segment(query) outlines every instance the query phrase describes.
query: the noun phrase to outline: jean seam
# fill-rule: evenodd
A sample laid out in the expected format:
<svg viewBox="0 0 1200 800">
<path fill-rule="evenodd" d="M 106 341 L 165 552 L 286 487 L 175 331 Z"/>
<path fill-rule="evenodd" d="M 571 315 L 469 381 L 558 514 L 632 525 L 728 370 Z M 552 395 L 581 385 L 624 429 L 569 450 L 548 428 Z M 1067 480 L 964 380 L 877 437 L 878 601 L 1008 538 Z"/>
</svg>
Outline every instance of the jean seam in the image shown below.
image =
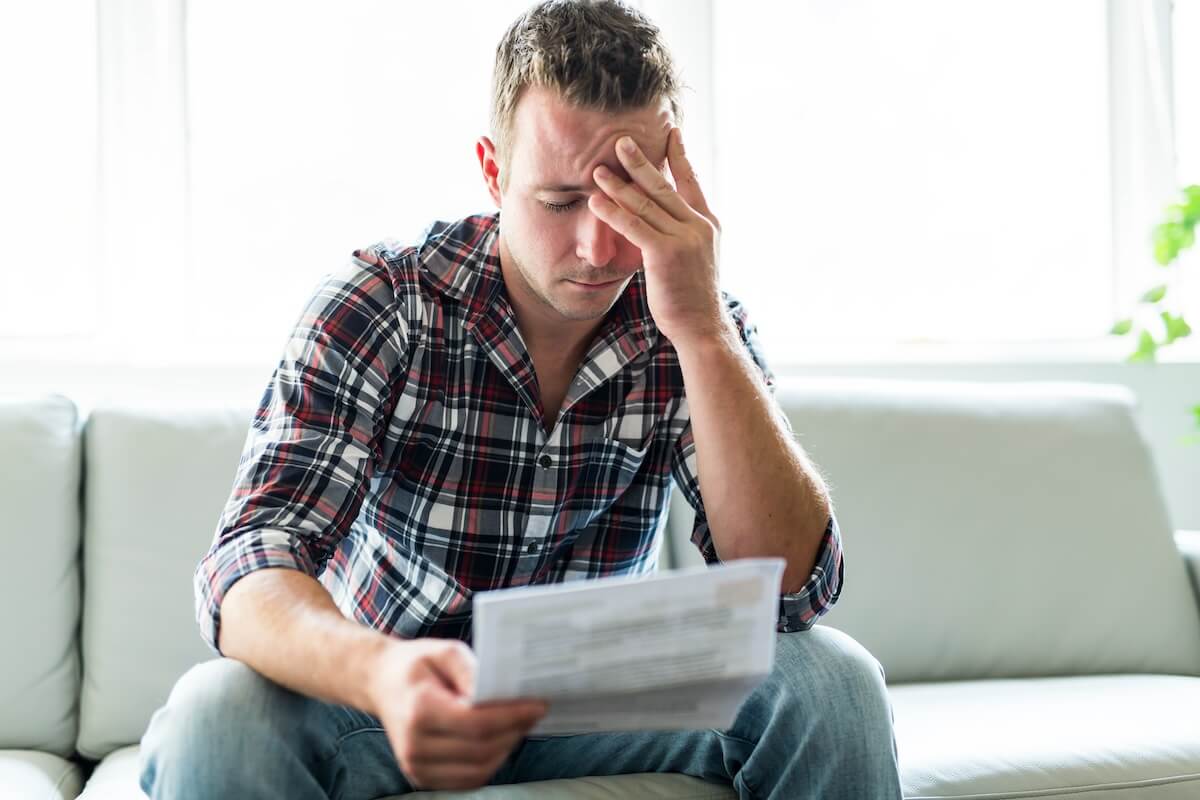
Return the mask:
<svg viewBox="0 0 1200 800">
<path fill-rule="evenodd" d="M 748 794 L 748 798 L 739 798 L 739 800 L 755 800 L 763 796 L 756 786 L 749 781 L 745 776 L 745 768 L 738 770 L 738 776 L 741 780 L 742 785 L 746 790 Z"/>
<path fill-rule="evenodd" d="M 753 748 L 757 745 L 755 742 L 736 735 L 715 729 L 708 729 L 719 737 L 747 745 Z"/>
<path fill-rule="evenodd" d="M 749 800 L 755 800 L 763 795 L 761 793 L 752 782 L 747 779 L 746 775 L 745 764 L 739 769 L 735 778 L 740 778 L 749 795 Z M 741 744 L 753 749 L 756 745 L 756 743 L 747 739 L 725 732 L 715 729 L 708 729 L 720 738 Z"/>
<path fill-rule="evenodd" d="M 354 729 L 339 736 L 335 741 L 333 747 L 333 752 L 329 755 L 318 759 L 315 763 L 319 765 L 334 759 L 341 754 L 343 743 L 348 739 L 362 733 L 386 733 L 386 729 L 381 726 L 366 726 Z"/>
</svg>

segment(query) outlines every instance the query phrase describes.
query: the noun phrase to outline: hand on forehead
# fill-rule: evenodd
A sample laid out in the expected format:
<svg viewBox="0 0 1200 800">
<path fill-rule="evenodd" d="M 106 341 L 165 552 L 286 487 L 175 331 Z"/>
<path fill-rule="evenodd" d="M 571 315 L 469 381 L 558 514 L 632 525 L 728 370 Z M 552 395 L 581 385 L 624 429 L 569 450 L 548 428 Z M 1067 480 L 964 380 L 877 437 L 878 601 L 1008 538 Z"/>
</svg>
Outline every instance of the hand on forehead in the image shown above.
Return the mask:
<svg viewBox="0 0 1200 800">
<path fill-rule="evenodd" d="M 648 159 L 661 170 L 665 167 L 668 138 L 674 119 L 667 104 L 619 112 L 605 112 L 571 106 L 549 90 L 532 89 L 519 101 L 513 133 L 514 158 L 510 163 L 519 181 L 540 190 L 566 192 L 594 187 L 592 172 L 597 165 L 603 164 L 625 179 L 629 178 L 616 153 L 616 142 L 624 135 L 631 136 Z"/>
</svg>

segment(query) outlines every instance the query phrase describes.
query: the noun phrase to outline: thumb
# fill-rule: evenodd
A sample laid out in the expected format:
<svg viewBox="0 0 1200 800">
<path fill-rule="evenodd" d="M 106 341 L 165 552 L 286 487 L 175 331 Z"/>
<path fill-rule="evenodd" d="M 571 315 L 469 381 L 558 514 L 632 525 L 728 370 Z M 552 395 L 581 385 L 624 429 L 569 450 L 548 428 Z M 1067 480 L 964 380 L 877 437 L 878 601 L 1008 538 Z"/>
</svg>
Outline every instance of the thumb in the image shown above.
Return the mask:
<svg viewBox="0 0 1200 800">
<path fill-rule="evenodd" d="M 475 654 L 464 643 L 455 641 L 440 652 L 433 661 L 439 676 L 449 689 L 460 696 L 469 698 L 474 692 L 478 663 Z"/>
</svg>

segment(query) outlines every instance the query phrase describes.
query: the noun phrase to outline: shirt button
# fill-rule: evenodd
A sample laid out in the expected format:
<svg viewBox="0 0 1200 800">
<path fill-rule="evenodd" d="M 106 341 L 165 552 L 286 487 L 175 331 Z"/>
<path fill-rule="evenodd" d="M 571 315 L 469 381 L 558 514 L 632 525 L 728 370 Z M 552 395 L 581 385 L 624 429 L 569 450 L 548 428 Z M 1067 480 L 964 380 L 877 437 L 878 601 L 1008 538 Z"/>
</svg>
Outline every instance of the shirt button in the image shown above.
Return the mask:
<svg viewBox="0 0 1200 800">
<path fill-rule="evenodd" d="M 531 541 L 527 547 L 527 553 L 533 553 L 537 552 L 539 548 L 539 544 L 535 541 Z"/>
<path fill-rule="evenodd" d="M 548 469 L 552 466 L 553 462 L 552 458 L 547 454 L 543 454 L 538 460 L 538 464 L 541 468 Z"/>
</svg>

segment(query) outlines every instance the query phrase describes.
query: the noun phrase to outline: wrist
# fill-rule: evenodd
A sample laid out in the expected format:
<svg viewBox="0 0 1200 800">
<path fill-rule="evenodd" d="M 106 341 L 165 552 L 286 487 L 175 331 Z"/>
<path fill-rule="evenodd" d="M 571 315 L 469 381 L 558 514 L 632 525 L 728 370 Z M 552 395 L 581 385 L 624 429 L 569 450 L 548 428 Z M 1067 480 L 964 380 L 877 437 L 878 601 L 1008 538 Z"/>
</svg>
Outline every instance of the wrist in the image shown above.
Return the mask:
<svg viewBox="0 0 1200 800">
<path fill-rule="evenodd" d="M 728 314 L 721 312 L 718 317 L 705 324 L 690 326 L 668 337 L 681 358 L 701 358 L 730 351 L 737 352 L 741 347 L 740 335 L 735 324 Z"/>
<path fill-rule="evenodd" d="M 365 637 L 350 660 L 355 666 L 352 676 L 352 683 L 356 688 L 358 694 L 356 707 L 378 718 L 381 704 L 388 691 L 388 678 L 394 670 L 398 652 L 405 649 L 406 641 L 370 629 L 370 636 Z"/>
</svg>

